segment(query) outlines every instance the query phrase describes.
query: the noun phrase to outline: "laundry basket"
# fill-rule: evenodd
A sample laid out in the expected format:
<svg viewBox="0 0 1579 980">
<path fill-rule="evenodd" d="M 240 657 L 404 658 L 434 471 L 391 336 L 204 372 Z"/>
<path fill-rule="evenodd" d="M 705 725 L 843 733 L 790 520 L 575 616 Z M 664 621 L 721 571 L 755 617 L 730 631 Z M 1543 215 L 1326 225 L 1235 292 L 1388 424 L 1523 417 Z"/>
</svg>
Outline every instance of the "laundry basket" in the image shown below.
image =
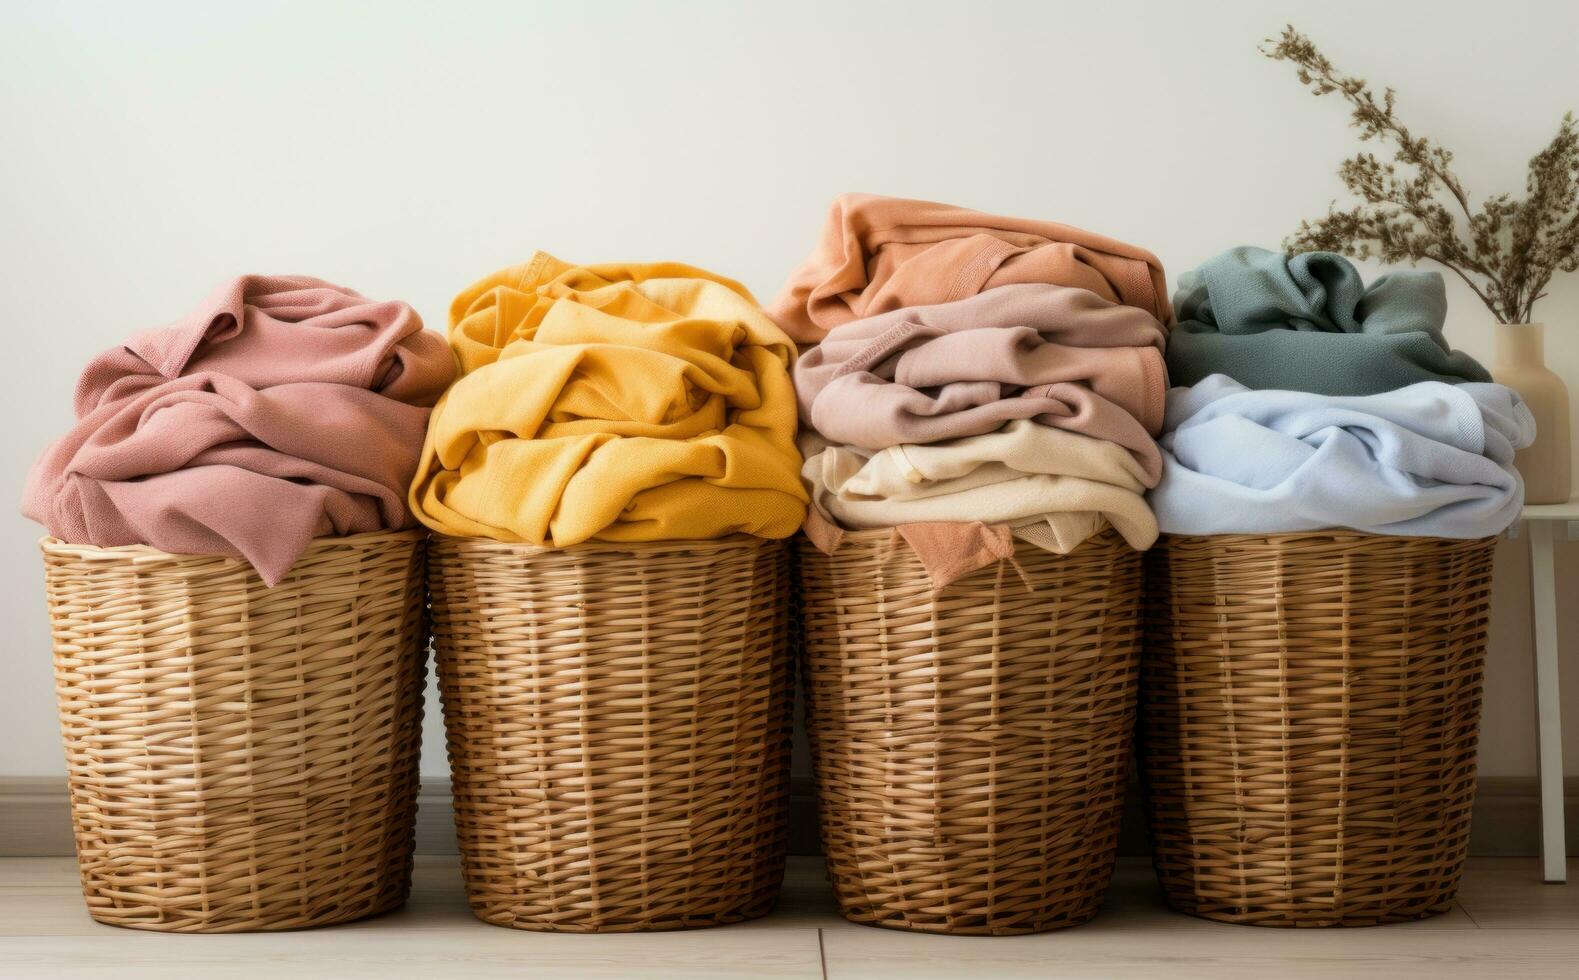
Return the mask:
<svg viewBox="0 0 1579 980">
<path fill-rule="evenodd" d="M 744 920 L 769 912 L 781 886 L 785 857 L 792 666 L 788 646 L 788 560 L 784 543 L 740 535 L 719 540 L 631 544 L 591 543 L 555 550 L 469 538 L 435 537 L 429 567 L 439 677 L 451 764 L 458 838 L 468 897 L 475 915 L 489 923 L 531 930 L 594 932 L 682 929 Z"/>
<path fill-rule="evenodd" d="M 425 644 L 422 590 L 423 532 L 403 531 L 319 539 L 275 588 L 266 587 L 247 563 L 224 557 L 175 555 L 140 546 L 105 548 L 42 541 L 76 850 L 89 913 L 103 924 L 170 932 L 225 932 L 298 928 L 347 921 L 395 908 L 410 890 Z"/>
<path fill-rule="evenodd" d="M 1142 676 L 1142 754 L 1157 871 L 1170 904 L 1181 911 L 1221 921 L 1274 926 L 1369 925 L 1425 917 L 1448 909 L 1457 891 L 1469 840 L 1494 541 L 1383 536 L 1342 532 L 1268 535 L 1164 536 L 1148 560 L 1148 629 Z"/>
<path fill-rule="evenodd" d="M 969 574 L 935 593 L 920 560 L 889 530 L 850 532 L 831 556 L 802 541 L 800 549 L 807 715 L 828 871 L 842 914 L 853 921 L 894 928 L 952 934 L 1014 934 L 1077 925 L 1096 914 L 1112 874 L 1131 746 L 1139 652 L 1140 556 L 1109 530 L 1066 556 L 1019 544 L 1014 559 Z"/>
</svg>

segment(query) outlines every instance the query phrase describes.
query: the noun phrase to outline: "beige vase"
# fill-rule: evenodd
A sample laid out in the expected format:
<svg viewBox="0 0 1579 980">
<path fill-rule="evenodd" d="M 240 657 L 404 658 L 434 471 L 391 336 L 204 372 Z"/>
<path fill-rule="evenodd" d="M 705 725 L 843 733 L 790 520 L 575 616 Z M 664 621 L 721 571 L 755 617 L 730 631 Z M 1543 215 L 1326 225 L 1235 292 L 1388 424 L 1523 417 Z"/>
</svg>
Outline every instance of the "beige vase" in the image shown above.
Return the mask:
<svg viewBox="0 0 1579 980">
<path fill-rule="evenodd" d="M 1562 503 L 1569 500 L 1572 494 L 1570 417 L 1568 392 L 1560 377 L 1544 365 L 1543 324 L 1499 324 L 1495 334 L 1495 361 L 1492 371 L 1494 380 L 1511 388 L 1520 395 L 1533 413 L 1537 426 L 1537 436 L 1533 445 L 1516 453 L 1515 465 L 1525 481 L 1525 499 L 1528 504 Z"/>
</svg>

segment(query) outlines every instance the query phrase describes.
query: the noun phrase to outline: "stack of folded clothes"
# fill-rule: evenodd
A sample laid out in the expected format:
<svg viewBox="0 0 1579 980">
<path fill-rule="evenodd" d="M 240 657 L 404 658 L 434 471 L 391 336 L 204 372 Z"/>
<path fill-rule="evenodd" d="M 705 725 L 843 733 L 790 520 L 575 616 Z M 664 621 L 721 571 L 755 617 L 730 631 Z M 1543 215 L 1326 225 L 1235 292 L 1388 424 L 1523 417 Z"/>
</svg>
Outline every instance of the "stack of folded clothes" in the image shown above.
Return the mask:
<svg viewBox="0 0 1579 980">
<path fill-rule="evenodd" d="M 413 523 L 404 501 L 432 406 L 454 375 L 454 362 L 439 335 L 425 331 L 417 313 L 405 303 L 372 301 L 350 290 L 308 277 L 242 276 L 223 284 L 188 316 L 169 326 L 146 331 L 95 358 L 83 372 L 75 392 L 76 426 L 37 461 L 29 475 L 22 511 L 65 542 L 105 547 L 140 544 L 175 553 L 228 555 L 247 559 L 269 586 L 278 583 L 315 537 L 404 528 Z"/>
<path fill-rule="evenodd" d="M 811 347 L 794 368 L 806 463 L 802 473 L 814 503 L 805 528 L 813 543 L 831 554 L 847 531 L 890 528 L 914 550 L 938 585 L 1013 554 L 1015 538 L 1062 554 L 1111 525 L 1137 550 L 1151 546 L 1158 529 L 1143 494 L 1162 474 L 1156 437 L 1163 424 L 1169 311 L 1161 266 L 1149 252 L 1055 223 L 996 217 L 938 204 L 849 194 L 834 203 L 817 250 L 792 278 L 768 311 L 790 336 Z"/>
<path fill-rule="evenodd" d="M 768 538 L 787 538 L 803 523 L 807 497 L 797 477 L 802 460 L 795 444 L 796 408 L 789 374 L 795 347 L 737 282 L 677 263 L 574 266 L 539 252 L 531 261 L 488 276 L 459 295 L 452 304 L 450 341 L 463 374 L 436 405 L 410 495 L 411 508 L 427 526 L 442 533 L 559 548 L 594 539 L 623 542 L 708 539 L 741 532 Z"/>
<path fill-rule="evenodd" d="M 1367 287 L 1354 267 L 1340 255 L 1316 252 L 1291 256 L 1243 246 L 1223 253 L 1183 277 L 1175 301 L 1179 316 L 1167 354 L 1172 382 L 1161 444 L 1164 473 L 1149 497 L 1162 531 L 1181 534 L 1272 533 L 1344 528 L 1379 534 L 1471 538 L 1497 534 L 1517 519 L 1523 500 L 1522 482 L 1512 464 L 1514 452 L 1535 437 L 1532 414 L 1513 390 L 1494 383 L 1474 359 L 1449 347 L 1442 334 L 1447 300 L 1438 273 L 1411 271 L 1383 275 Z"/>
</svg>

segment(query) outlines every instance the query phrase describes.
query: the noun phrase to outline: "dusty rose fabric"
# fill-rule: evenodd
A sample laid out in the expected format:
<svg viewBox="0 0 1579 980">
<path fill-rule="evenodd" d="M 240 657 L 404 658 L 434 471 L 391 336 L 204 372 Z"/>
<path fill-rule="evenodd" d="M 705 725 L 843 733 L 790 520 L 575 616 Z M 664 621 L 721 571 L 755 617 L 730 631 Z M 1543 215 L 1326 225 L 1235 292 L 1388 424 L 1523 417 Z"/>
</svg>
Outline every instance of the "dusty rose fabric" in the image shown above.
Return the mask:
<svg viewBox="0 0 1579 980">
<path fill-rule="evenodd" d="M 847 194 L 835 199 L 813 253 L 793 274 L 767 311 L 791 337 L 804 345 L 818 341 L 830 330 L 847 322 L 905 307 L 952 302 L 992 288 L 1018 283 L 1046 283 L 1084 288 L 1103 298 L 1139 308 L 1166 324 L 1172 317 L 1162 265 L 1151 252 L 1090 232 L 1054 222 L 995 216 L 943 204 L 865 194 Z"/>
<path fill-rule="evenodd" d="M 889 547 L 908 546 L 922 563 L 934 591 L 940 590 L 965 575 L 1014 556 L 1015 544 L 1011 529 L 1005 525 L 990 525 L 980 522 L 959 523 L 917 522 L 890 528 Z M 803 531 L 820 551 L 831 555 L 841 547 L 847 535 L 846 531 L 823 516 L 814 508 L 809 511 Z"/>
<path fill-rule="evenodd" d="M 1006 525 L 989 526 L 981 522 L 956 523 L 918 522 L 897 526 L 894 531 L 915 553 L 927 572 L 934 589 L 940 589 L 965 575 L 1003 560 L 1012 560 L 1015 550 L 1014 536 Z"/>
<path fill-rule="evenodd" d="M 270 586 L 278 582 L 314 537 L 411 526 L 404 498 L 416 466 L 430 408 L 455 375 L 454 361 L 442 337 L 423 330 L 420 318 L 407 303 L 371 301 L 357 293 L 314 278 L 243 276 L 222 285 L 185 319 L 141 334 L 93 359 L 82 374 L 75 394 L 76 426 L 34 463 L 23 499 L 22 512 L 68 542 L 106 546 L 144 544 L 174 553 L 231 555 L 247 559 Z"/>
<path fill-rule="evenodd" d="M 1160 474 L 1161 456 L 1152 437 L 1160 429 L 1167 383 L 1163 354 L 1167 331 L 1157 319 L 1137 308 L 1109 302 L 1085 289 L 1041 284 L 1009 285 L 956 302 L 897 310 L 838 326 L 796 363 L 795 378 L 802 419 L 828 441 L 875 450 L 901 444 L 933 442 L 992 432 L 1011 420 L 1026 419 L 1118 443 L 1133 453 L 1154 479 Z"/>
</svg>

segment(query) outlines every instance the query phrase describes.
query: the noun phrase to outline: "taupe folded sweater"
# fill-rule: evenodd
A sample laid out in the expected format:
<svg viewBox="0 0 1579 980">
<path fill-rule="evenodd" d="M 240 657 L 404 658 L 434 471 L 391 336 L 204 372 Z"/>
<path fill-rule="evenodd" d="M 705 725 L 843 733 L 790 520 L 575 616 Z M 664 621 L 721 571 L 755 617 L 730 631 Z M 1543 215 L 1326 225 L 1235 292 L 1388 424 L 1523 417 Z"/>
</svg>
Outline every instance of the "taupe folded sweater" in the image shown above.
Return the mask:
<svg viewBox="0 0 1579 980">
<path fill-rule="evenodd" d="M 1139 308 L 1110 302 L 1085 289 L 1044 284 L 1018 284 L 999 287 L 956 302 L 897 310 L 839 326 L 799 361 L 794 372 L 802 420 L 828 441 L 870 450 L 992 433 L 1008 422 L 1024 419 L 1117 443 L 1133 454 L 1153 482 L 1160 471 L 1160 457 L 1152 437 L 1160 430 L 1167 381 L 1163 355 L 1167 331 L 1157 319 Z"/>
</svg>

